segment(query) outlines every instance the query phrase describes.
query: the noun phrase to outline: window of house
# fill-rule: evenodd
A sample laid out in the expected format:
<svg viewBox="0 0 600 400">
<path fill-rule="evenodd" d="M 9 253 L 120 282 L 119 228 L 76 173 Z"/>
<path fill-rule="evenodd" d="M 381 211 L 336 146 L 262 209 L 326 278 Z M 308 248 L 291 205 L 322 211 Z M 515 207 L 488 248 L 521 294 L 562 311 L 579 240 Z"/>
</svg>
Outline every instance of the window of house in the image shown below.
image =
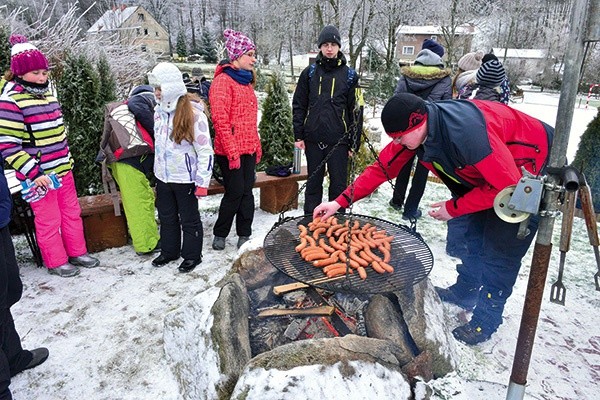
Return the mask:
<svg viewBox="0 0 600 400">
<path fill-rule="evenodd" d="M 144 29 L 144 34 L 147 35 L 148 35 L 148 29 Z"/>
<path fill-rule="evenodd" d="M 143 13 L 139 13 L 138 16 L 138 21 L 145 21 L 145 15 Z"/>
<path fill-rule="evenodd" d="M 155 31 L 155 36 L 158 37 L 159 36 L 159 32 L 157 31 Z"/>
<path fill-rule="evenodd" d="M 403 46 L 402 50 L 402 54 L 405 55 L 413 55 L 414 53 L 415 47 L 413 46 Z"/>
<path fill-rule="evenodd" d="M 145 45 L 141 45 L 141 50 L 142 52 L 146 52 L 147 50 L 147 46 Z"/>
<path fill-rule="evenodd" d="M 437 36 L 436 35 L 432 35 L 431 38 L 431 40 L 433 40 L 437 42 Z"/>
<path fill-rule="evenodd" d="M 138 36 L 139 35 L 141 34 L 141 29 L 140 28 L 136 28 L 136 32 Z"/>
</svg>

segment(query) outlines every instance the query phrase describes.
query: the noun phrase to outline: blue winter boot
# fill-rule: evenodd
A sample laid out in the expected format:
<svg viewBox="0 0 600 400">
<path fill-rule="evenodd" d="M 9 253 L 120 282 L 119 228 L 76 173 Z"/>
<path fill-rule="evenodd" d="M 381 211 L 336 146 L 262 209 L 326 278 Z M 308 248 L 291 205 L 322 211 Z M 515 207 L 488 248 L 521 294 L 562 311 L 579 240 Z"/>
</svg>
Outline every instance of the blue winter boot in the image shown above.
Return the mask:
<svg viewBox="0 0 600 400">
<path fill-rule="evenodd" d="M 505 303 L 510 293 L 504 293 L 501 291 L 493 291 L 483 287 L 480 292 L 479 297 L 470 322 L 453 330 L 452 333 L 456 339 L 470 345 L 474 345 L 488 340 L 502 323 L 502 315 Z"/>
</svg>

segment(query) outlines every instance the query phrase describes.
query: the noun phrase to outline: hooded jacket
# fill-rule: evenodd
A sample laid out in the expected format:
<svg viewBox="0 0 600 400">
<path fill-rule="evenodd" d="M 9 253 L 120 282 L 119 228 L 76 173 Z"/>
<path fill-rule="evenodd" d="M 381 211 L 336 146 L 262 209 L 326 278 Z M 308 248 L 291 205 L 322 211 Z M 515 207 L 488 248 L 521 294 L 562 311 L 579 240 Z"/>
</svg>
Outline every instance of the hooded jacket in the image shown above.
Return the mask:
<svg viewBox="0 0 600 400">
<path fill-rule="evenodd" d="M 292 100 L 293 112 L 293 124 L 295 141 L 302 140 L 315 143 L 336 144 L 344 137 L 343 143 L 350 145 L 354 151 L 358 150 L 360 143 L 360 135 L 362 131 L 362 114 L 360 94 L 358 88 L 358 79 L 348 80 L 349 76 L 357 76 L 350 73 L 345 56 L 340 51 L 336 59 L 327 59 L 320 51 L 317 57 L 313 76 L 309 76 L 311 66 L 306 67 L 301 74 Z"/>
<path fill-rule="evenodd" d="M 521 166 L 536 175 L 541 173 L 547 163 L 554 129 L 538 120 L 498 102 L 450 100 L 427 104 L 428 114 L 427 138 L 422 146 L 413 151 L 392 142 L 380 152 L 379 161 L 368 167 L 344 193 L 335 200 L 343 207 L 348 207 L 352 194 L 354 202 L 367 196 L 390 177 L 395 178 L 406 162 L 418 151 L 420 162 L 441 179 L 451 190 L 454 198 L 446 202 L 447 212 L 454 217 L 492 208 L 495 196 L 506 187 L 517 183 L 521 176 Z"/>
<path fill-rule="evenodd" d="M 252 83 L 245 85 L 237 82 L 224 71 L 228 68 L 234 68 L 229 62 L 218 65 L 210 88 L 209 95 L 211 118 L 215 129 L 214 148 L 215 154 L 225 156 L 230 161 L 239 159 L 241 155 L 249 155 L 262 152 L 257 126 L 258 104 Z"/>
<path fill-rule="evenodd" d="M 402 75 L 399 80 L 394 94 L 403 93 L 411 93 L 429 101 L 435 101 L 451 99 L 452 95 L 451 87 L 452 81 L 450 77 L 451 73 L 450 69 L 443 69 L 443 61 L 438 55 L 429 50 L 425 49 L 420 51 L 415 61 L 415 65 L 401 68 Z"/>
</svg>

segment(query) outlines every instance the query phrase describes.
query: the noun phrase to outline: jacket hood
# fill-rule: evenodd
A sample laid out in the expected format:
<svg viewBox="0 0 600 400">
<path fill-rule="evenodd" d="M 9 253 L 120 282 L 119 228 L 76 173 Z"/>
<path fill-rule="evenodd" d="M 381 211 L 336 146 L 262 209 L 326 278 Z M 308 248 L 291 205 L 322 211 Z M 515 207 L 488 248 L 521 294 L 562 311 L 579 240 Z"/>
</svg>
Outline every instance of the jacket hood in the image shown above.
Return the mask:
<svg viewBox="0 0 600 400">
<path fill-rule="evenodd" d="M 427 49 L 422 49 L 417 55 L 415 60 L 415 64 L 418 64 L 426 66 L 437 66 L 441 68 L 444 68 L 444 63 L 441 57 L 432 51 Z"/>
<path fill-rule="evenodd" d="M 463 87 L 469 83 L 475 83 L 476 81 L 476 76 L 477 70 L 471 70 L 462 73 L 456 78 L 455 85 L 457 91 L 460 91 Z"/>
<path fill-rule="evenodd" d="M 129 94 L 129 97 L 143 93 L 149 93 L 153 94 L 154 90 L 153 86 L 147 85 L 138 85 L 131 90 Z"/>
<path fill-rule="evenodd" d="M 438 80 L 446 77 L 451 75 L 451 71 L 448 69 L 441 69 L 437 67 L 431 66 L 415 65 L 411 66 L 402 67 L 401 70 L 402 75 L 408 78 L 413 79 L 434 80 Z"/>
<path fill-rule="evenodd" d="M 170 63 L 163 62 L 155 66 L 152 72 L 148 73 L 148 78 L 150 85 L 156 86 L 160 86 L 161 90 L 161 97 L 160 102 L 157 98 L 157 104 L 160 109 L 169 113 L 175 110 L 179 98 L 187 93 L 187 90 L 183 81 L 182 74 L 180 70 L 175 65 Z"/>
<path fill-rule="evenodd" d="M 223 60 L 218 64 L 216 69 L 215 70 L 214 77 L 216 77 L 222 73 L 223 73 L 226 68 L 233 68 L 233 67 L 229 60 Z"/>
</svg>

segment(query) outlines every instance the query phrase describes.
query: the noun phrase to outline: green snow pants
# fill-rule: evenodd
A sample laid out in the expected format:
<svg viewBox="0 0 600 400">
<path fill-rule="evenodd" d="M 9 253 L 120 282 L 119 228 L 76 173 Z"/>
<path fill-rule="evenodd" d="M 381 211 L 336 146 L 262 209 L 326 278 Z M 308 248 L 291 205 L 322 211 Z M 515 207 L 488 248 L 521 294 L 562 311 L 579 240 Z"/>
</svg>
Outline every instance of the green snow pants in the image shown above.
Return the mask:
<svg viewBox="0 0 600 400">
<path fill-rule="evenodd" d="M 111 171 L 114 179 L 118 184 L 129 231 L 135 251 L 139 253 L 149 252 L 154 250 L 159 240 L 158 226 L 155 217 L 155 197 L 153 189 L 150 186 L 148 180 L 142 172 L 132 166 L 125 163 L 117 162 L 107 165 Z"/>
</svg>

